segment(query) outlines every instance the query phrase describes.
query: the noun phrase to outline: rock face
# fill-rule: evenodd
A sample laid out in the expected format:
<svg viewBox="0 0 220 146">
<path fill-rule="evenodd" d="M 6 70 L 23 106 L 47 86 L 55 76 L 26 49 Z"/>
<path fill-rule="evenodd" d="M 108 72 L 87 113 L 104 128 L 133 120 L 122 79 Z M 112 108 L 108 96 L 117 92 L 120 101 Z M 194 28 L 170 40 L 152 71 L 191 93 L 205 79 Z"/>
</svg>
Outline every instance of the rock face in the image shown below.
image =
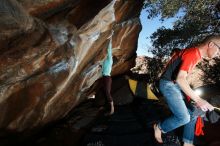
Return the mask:
<svg viewBox="0 0 220 146">
<path fill-rule="evenodd" d="M 0 0 L 0 30 L 1 28 L 0 38 L 0 129 L 11 131 L 22 131 L 45 125 L 45 124 L 63 117 L 73 108 L 82 101 L 86 100 L 87 91 L 95 81 L 101 77 L 102 63 L 106 56 L 106 50 L 112 30 L 114 30 L 113 38 L 113 52 L 114 62 L 112 74 L 117 75 L 129 70 L 133 64 L 137 43 L 138 35 L 141 29 L 141 25 L 138 17 L 143 5 L 143 0 L 65 0 Z"/>
</svg>

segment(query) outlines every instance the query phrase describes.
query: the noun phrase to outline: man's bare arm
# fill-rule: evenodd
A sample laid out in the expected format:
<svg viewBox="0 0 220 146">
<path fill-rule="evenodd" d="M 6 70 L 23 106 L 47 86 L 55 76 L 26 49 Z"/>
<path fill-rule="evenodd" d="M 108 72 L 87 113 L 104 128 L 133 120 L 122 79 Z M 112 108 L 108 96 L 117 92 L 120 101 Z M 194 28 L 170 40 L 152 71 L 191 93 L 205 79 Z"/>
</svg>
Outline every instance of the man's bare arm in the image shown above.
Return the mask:
<svg viewBox="0 0 220 146">
<path fill-rule="evenodd" d="M 197 95 L 195 93 L 191 88 L 188 83 L 186 79 L 187 75 L 187 72 L 182 70 L 180 70 L 177 76 L 176 83 L 177 81 L 177 83 L 185 94 L 189 96 L 190 98 L 196 102 L 198 101 L 200 97 Z"/>
<path fill-rule="evenodd" d="M 176 83 L 177 81 L 177 83 L 180 87 L 183 92 L 187 95 L 194 101 L 195 101 L 200 108 L 204 111 L 210 110 L 211 112 L 214 108 L 214 107 L 206 101 L 201 98 L 197 95 L 196 94 L 191 88 L 188 83 L 186 79 L 187 75 L 187 72 L 182 70 L 180 70 L 177 76 Z"/>
</svg>

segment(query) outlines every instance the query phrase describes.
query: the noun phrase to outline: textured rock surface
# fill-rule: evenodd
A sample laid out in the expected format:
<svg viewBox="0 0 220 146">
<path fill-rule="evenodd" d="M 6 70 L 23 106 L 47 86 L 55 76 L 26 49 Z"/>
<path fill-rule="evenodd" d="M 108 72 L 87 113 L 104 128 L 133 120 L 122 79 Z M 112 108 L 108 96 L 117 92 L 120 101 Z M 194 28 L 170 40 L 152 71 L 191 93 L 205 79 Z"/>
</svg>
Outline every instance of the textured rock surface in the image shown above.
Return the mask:
<svg viewBox="0 0 220 146">
<path fill-rule="evenodd" d="M 101 65 L 106 56 L 106 50 L 109 40 L 107 39 L 110 35 L 112 30 L 114 30 L 113 41 L 113 54 L 114 58 L 113 75 L 121 74 L 128 70 L 133 64 L 137 42 L 138 35 L 141 29 L 140 22 L 138 18 L 142 5 L 143 1 L 129 0 L 64 0 L 49 0 L 45 1 L 39 0 L 0 0 L 0 29 L 1 27 L 0 39 L 0 128 L 6 130 L 17 131 L 21 131 L 34 128 L 64 117 L 69 111 L 86 98 L 87 91 L 95 81 L 101 77 Z"/>
</svg>

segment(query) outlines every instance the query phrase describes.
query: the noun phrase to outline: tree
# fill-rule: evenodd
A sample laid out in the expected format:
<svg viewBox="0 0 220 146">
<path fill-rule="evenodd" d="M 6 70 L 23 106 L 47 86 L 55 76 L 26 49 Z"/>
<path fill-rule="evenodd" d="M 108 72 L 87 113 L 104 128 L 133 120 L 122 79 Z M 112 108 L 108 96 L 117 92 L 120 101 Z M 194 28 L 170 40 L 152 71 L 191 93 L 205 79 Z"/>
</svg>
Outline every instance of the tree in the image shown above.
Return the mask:
<svg viewBox="0 0 220 146">
<path fill-rule="evenodd" d="M 154 57 L 159 58 L 167 57 L 170 53 L 173 48 L 186 48 L 190 47 L 199 42 L 203 38 L 208 35 L 213 34 L 220 34 L 220 0 L 181 0 L 183 1 L 175 0 L 147 0 L 144 7 L 147 10 L 149 19 L 153 18 L 161 14 L 161 21 L 167 18 L 176 17 L 178 18 L 174 25 L 172 29 L 167 29 L 163 27 L 160 28 L 150 36 L 152 42 L 152 46 L 153 46 L 150 50 L 154 56 Z M 220 59 L 216 58 L 218 59 L 214 59 L 215 64 L 214 62 L 211 66 L 207 61 L 198 67 L 205 72 L 204 83 L 208 83 L 219 82 L 220 80 L 219 75 L 220 77 Z M 160 65 L 160 62 L 156 63 Z"/>
<path fill-rule="evenodd" d="M 210 84 L 215 83 L 220 81 L 220 58 L 214 58 L 212 61 L 204 60 L 202 64 L 201 62 L 198 67 L 204 72 L 204 78 L 202 79 L 204 83 Z"/>
<path fill-rule="evenodd" d="M 174 17 L 178 17 L 178 19 L 175 23 L 173 29 L 167 29 L 163 27 L 158 29 L 157 31 L 152 34 L 151 39 L 154 48 L 150 51 L 156 56 L 162 57 L 170 54 L 171 49 L 176 47 L 180 48 L 184 48 L 189 47 L 198 42 L 200 39 L 209 34 L 216 33 L 220 33 L 219 25 L 220 25 L 219 21 L 220 15 L 219 11 L 220 7 L 218 0 L 181 0 L 183 1 L 175 0 L 150 0 L 145 2 L 145 7 L 149 15 L 148 16 L 149 19 L 161 15 L 161 21 L 167 18 Z"/>
</svg>

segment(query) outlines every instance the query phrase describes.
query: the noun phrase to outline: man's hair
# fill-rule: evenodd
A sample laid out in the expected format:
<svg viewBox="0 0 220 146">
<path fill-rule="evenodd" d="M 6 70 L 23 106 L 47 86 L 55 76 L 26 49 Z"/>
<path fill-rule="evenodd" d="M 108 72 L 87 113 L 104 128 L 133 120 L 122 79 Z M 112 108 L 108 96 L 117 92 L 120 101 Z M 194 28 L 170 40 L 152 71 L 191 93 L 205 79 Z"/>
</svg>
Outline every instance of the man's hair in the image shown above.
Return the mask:
<svg viewBox="0 0 220 146">
<path fill-rule="evenodd" d="M 200 43 L 201 44 L 205 44 L 211 41 L 215 40 L 219 40 L 220 42 L 220 35 L 208 35 L 210 36 L 206 36 Z"/>
</svg>

